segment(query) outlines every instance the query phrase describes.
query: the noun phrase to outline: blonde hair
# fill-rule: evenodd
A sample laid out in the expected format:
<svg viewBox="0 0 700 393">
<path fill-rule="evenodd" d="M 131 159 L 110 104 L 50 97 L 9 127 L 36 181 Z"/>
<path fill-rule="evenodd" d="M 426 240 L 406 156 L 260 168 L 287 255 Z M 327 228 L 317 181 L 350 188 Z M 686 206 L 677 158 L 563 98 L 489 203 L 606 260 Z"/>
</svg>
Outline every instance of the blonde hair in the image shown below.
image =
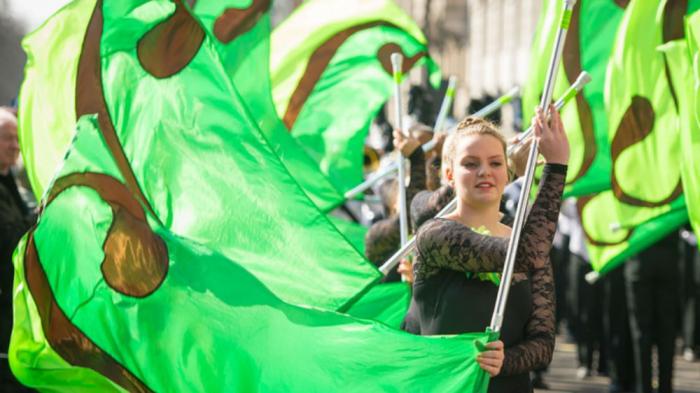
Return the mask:
<svg viewBox="0 0 700 393">
<path fill-rule="evenodd" d="M 497 139 L 501 144 L 503 148 L 504 158 L 507 158 L 507 143 L 504 137 L 493 123 L 485 119 L 477 117 L 467 117 L 459 123 L 455 131 L 448 136 L 444 143 L 442 155 L 442 162 L 441 175 L 444 181 L 446 181 L 446 169 L 452 167 L 455 159 L 458 140 L 465 136 L 476 135 L 488 135 Z"/>
</svg>

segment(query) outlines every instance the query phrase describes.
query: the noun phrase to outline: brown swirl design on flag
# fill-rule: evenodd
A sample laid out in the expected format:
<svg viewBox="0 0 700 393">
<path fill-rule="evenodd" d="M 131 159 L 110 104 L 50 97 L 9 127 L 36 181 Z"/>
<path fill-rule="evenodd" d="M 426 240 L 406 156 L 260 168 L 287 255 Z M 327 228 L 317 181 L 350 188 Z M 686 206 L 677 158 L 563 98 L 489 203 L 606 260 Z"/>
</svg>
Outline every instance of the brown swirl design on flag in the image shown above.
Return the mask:
<svg viewBox="0 0 700 393">
<path fill-rule="evenodd" d="M 228 8 L 215 21 L 213 29 L 214 36 L 221 42 L 226 44 L 229 43 L 239 36 L 250 30 L 262 17 L 271 7 L 271 0 L 253 0 L 252 4 L 247 9 Z"/>
<path fill-rule="evenodd" d="M 113 220 L 106 237 L 103 247 L 105 257 L 101 265 L 101 270 L 107 284 L 116 291 L 128 296 L 142 298 L 154 293 L 164 281 L 169 267 L 167 248 L 162 239 L 153 232 L 148 224 L 144 210 L 124 185 L 111 176 L 95 173 L 76 173 L 62 177 L 56 181 L 47 199 L 47 206 L 66 189 L 76 186 L 84 186 L 92 189 L 112 208 Z"/>
<path fill-rule="evenodd" d="M 655 115 L 651 102 L 647 98 L 637 95 L 631 98 L 631 103 L 621 120 L 611 144 L 611 152 L 613 165 L 612 169 L 611 184 L 614 195 L 620 201 L 629 205 L 643 207 L 658 207 L 663 206 L 673 201 L 683 193 L 682 184 L 680 179 L 671 194 L 657 202 L 646 201 L 627 194 L 622 188 L 619 182 L 616 166 L 616 162 L 622 153 L 628 148 L 642 141 L 651 134 L 654 127 Z"/>
<path fill-rule="evenodd" d="M 175 0 L 176 10 L 170 17 L 153 28 L 139 40 L 137 48 L 137 56 L 143 69 L 155 78 L 166 78 L 175 75 L 189 64 L 198 52 L 205 38 L 205 33 L 202 27 L 192 16 L 180 0 Z"/>
<path fill-rule="evenodd" d="M 96 371 L 126 390 L 130 392 L 146 393 L 152 391 L 139 379 L 98 346 L 70 321 L 58 304 L 52 291 L 46 274 L 41 263 L 35 244 L 34 233 L 35 229 L 29 232 L 24 258 L 24 267 L 28 288 L 35 303 L 41 320 L 43 332 L 52 349 L 62 357 L 65 361 L 74 366 L 88 368 Z"/>
<path fill-rule="evenodd" d="M 386 43 L 377 51 L 377 56 L 383 68 L 389 75 L 393 75 L 393 67 L 391 61 L 391 55 L 394 53 L 399 53 L 403 56 L 402 73 L 407 73 L 421 58 L 429 56 L 427 51 L 421 51 L 410 57 L 407 56 L 399 45 L 395 43 Z"/>
<path fill-rule="evenodd" d="M 342 44 L 354 34 L 360 31 L 380 26 L 385 26 L 400 29 L 400 27 L 385 21 L 373 21 L 351 27 L 335 34 L 317 48 L 312 54 L 301 78 L 292 94 L 283 119 L 284 124 L 291 131 L 299 115 L 303 106 L 310 95 L 335 54 Z M 397 45 L 393 43 L 389 43 L 380 49 L 377 54 L 378 59 L 382 62 L 382 66 L 391 76 L 392 72 L 390 59 L 390 55 L 384 47 L 388 45 Z M 421 56 L 414 60 L 408 59 L 412 61 L 411 66 L 423 56 L 429 56 L 424 52 L 420 52 Z M 411 68 L 404 64 L 403 68 L 406 73 Z"/>
</svg>

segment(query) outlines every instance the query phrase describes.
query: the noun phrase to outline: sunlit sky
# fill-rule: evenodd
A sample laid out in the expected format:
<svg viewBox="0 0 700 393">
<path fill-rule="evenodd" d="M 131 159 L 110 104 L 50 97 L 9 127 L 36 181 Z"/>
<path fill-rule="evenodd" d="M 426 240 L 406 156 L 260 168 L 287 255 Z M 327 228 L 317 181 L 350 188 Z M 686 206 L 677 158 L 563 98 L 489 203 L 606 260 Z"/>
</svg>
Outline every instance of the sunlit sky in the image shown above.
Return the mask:
<svg viewBox="0 0 700 393">
<path fill-rule="evenodd" d="M 69 0 L 9 0 L 9 11 L 12 18 L 21 20 L 26 28 L 30 31 L 36 28 L 53 13 L 69 2 Z"/>
</svg>

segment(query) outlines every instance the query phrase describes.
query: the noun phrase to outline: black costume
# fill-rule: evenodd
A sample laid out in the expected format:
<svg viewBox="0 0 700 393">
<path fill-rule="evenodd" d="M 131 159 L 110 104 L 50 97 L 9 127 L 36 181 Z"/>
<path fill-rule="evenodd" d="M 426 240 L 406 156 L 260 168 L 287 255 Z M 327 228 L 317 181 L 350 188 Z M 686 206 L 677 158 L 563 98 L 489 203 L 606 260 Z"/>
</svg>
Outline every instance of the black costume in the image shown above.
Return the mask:
<svg viewBox="0 0 700 393">
<path fill-rule="evenodd" d="M 409 312 L 418 333 L 423 335 L 456 334 L 473 331 L 482 331 L 489 325 L 498 288 L 493 283 L 469 277 L 464 273 L 502 272 L 509 239 L 482 235 L 455 221 L 444 219 L 434 219 L 426 222 L 418 231 L 414 275 L 413 296 Z M 539 192 L 522 232 L 511 290 L 501 336 L 506 348 L 504 363 L 500 374 L 491 381 L 489 392 L 531 392 L 529 372 L 547 365 L 551 360 L 555 341 L 554 296 L 554 284 L 548 256 L 556 227 L 566 173 L 566 165 L 547 164 L 544 169 Z M 438 190 L 432 197 L 437 200 L 447 192 Z"/>
</svg>

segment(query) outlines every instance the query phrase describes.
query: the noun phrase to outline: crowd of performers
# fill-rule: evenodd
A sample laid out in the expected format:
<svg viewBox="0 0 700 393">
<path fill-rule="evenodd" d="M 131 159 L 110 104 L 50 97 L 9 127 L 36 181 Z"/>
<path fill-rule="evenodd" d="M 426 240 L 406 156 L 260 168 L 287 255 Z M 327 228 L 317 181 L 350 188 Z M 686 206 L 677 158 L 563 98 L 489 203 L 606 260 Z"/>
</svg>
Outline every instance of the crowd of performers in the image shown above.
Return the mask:
<svg viewBox="0 0 700 393">
<path fill-rule="evenodd" d="M 652 392 L 655 385 L 659 392 L 672 392 L 673 358 L 680 348 L 686 361 L 694 361 L 700 348 L 700 265 L 695 238 L 688 228 L 675 232 L 629 260 L 609 274 L 599 277 L 593 276 L 574 199 L 561 200 L 570 150 L 559 115 L 550 107 L 550 122 L 539 108 L 532 122 L 544 161 L 540 183 L 523 228 L 501 336 L 477 361 L 493 377 L 488 392 L 526 392 L 536 388 L 548 388 L 543 376 L 552 359 L 556 335 L 577 343 L 578 378 L 583 380 L 595 374 L 610 377 L 610 392 Z M 530 140 L 511 148 L 496 125 L 482 118 L 464 118 L 450 135 L 435 133 L 420 122 L 411 127 L 407 135 L 395 129 L 390 149 L 398 150 L 411 164 L 406 192 L 411 231 L 416 237 L 416 252 L 384 277 L 387 282 L 404 280 L 412 283 L 412 300 L 401 329 L 420 335 L 453 334 L 483 330 L 490 323 L 522 182 Z M 396 180 L 391 179 L 375 187 L 386 213 L 374 219 L 365 238 L 366 258 L 380 267 L 400 248 Z M 456 211 L 443 217 L 435 217 L 455 196 L 458 202 Z M 436 149 L 425 152 L 419 147 L 433 138 Z M 652 372 L 654 364 L 658 367 L 656 384 Z M 652 361 L 655 348 L 657 362 Z M 680 336 L 682 347 L 676 345 Z"/>
</svg>

